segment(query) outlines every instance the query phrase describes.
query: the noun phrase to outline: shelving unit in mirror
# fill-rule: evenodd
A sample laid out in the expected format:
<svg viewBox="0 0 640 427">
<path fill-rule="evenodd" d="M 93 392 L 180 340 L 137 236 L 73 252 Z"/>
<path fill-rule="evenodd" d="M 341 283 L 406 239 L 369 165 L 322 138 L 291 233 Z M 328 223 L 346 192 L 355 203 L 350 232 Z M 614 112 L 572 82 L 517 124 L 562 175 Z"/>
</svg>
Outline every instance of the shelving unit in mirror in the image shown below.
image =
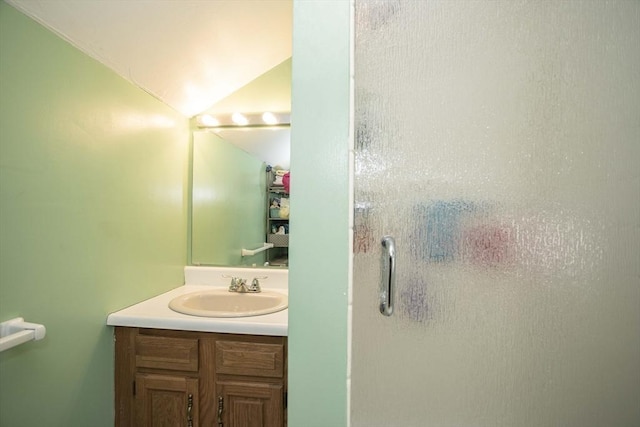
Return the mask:
<svg viewBox="0 0 640 427">
<path fill-rule="evenodd" d="M 267 195 L 266 199 L 268 204 L 267 208 L 266 229 L 266 242 L 271 243 L 275 246 L 268 250 L 267 261 L 271 266 L 288 266 L 289 230 L 289 194 L 287 182 L 289 171 L 268 166 L 266 169 L 267 176 L 266 180 L 267 184 Z"/>
</svg>

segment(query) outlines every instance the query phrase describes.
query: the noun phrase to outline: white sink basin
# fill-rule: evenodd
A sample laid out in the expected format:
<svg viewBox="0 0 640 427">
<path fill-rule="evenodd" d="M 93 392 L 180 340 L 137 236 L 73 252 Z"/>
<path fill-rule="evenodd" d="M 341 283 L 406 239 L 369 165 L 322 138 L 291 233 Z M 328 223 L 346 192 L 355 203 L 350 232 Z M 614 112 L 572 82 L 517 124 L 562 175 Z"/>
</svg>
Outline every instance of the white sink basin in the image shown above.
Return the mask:
<svg viewBox="0 0 640 427">
<path fill-rule="evenodd" d="M 255 316 L 273 313 L 286 309 L 288 305 L 288 299 L 287 295 L 272 291 L 263 291 L 259 293 L 242 293 L 230 292 L 225 289 L 214 289 L 194 292 L 177 297 L 169 302 L 169 308 L 177 312 L 189 315 L 204 317 L 242 317 Z"/>
</svg>

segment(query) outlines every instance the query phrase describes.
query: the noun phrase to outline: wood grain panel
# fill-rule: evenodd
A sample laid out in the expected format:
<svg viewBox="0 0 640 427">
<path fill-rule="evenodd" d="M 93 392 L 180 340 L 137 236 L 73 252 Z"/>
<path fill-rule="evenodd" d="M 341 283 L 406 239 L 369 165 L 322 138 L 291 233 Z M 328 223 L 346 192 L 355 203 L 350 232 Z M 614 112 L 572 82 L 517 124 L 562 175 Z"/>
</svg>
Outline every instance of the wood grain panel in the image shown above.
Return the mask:
<svg viewBox="0 0 640 427">
<path fill-rule="evenodd" d="M 175 338 L 141 335 L 136 336 L 135 349 L 136 347 L 135 359 L 136 367 L 140 367 L 196 372 L 198 371 L 198 339 L 193 338 Z"/>
<path fill-rule="evenodd" d="M 284 374 L 284 346 L 280 344 L 252 343 L 233 341 L 217 340 L 216 345 L 216 372 L 220 374 L 247 375 L 266 377 L 282 378 Z"/>
</svg>

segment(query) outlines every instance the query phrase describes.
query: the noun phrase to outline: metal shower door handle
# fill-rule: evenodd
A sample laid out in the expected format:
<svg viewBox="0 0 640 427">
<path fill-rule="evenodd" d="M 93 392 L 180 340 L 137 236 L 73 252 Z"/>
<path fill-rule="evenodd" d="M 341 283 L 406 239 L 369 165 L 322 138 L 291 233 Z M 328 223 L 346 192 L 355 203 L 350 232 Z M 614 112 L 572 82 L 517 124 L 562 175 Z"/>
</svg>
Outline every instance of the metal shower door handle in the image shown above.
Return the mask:
<svg viewBox="0 0 640 427">
<path fill-rule="evenodd" d="M 395 289 L 395 272 L 396 256 L 395 241 L 392 236 L 383 236 L 381 243 L 383 248 L 382 255 L 382 272 L 380 300 L 380 313 L 386 316 L 391 316 L 393 313 L 393 308 Z"/>
</svg>

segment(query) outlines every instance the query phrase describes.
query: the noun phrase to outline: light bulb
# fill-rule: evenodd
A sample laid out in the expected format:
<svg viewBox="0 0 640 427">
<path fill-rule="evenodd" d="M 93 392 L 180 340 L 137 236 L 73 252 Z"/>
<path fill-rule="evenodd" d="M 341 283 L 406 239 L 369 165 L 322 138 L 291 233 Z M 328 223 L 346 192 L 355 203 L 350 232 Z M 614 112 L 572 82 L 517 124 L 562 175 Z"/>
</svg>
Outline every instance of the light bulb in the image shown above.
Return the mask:
<svg viewBox="0 0 640 427">
<path fill-rule="evenodd" d="M 269 112 L 264 112 L 262 115 L 262 119 L 265 123 L 270 125 L 274 125 L 278 124 L 278 120 L 276 116 L 273 113 Z"/>
<path fill-rule="evenodd" d="M 236 112 L 237 113 L 233 113 L 232 117 L 232 121 L 236 124 L 242 126 L 244 126 L 248 124 L 248 120 L 245 116 L 240 113 Z"/>
<path fill-rule="evenodd" d="M 217 119 L 213 116 L 208 114 L 204 114 L 199 117 L 199 120 L 202 125 L 206 126 L 215 127 L 220 125 L 220 123 L 218 119 Z"/>
</svg>

